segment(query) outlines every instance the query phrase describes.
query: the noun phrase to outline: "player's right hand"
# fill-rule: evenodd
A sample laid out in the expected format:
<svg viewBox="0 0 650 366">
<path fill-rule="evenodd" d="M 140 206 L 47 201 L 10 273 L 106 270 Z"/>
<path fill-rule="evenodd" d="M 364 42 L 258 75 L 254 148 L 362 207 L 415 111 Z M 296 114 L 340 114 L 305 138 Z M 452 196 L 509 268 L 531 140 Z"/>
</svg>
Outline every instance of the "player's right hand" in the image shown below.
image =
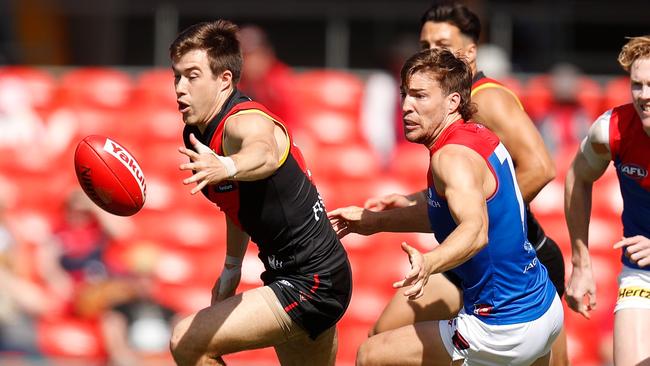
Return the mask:
<svg viewBox="0 0 650 366">
<path fill-rule="evenodd" d="M 411 206 L 416 204 L 416 201 L 411 200 L 405 195 L 394 193 L 380 197 L 376 197 L 370 198 L 364 203 L 364 208 L 373 211 L 382 211 L 397 208 L 401 208 Z"/>
<path fill-rule="evenodd" d="M 225 299 L 235 295 L 236 290 L 239 284 L 241 276 L 241 269 L 231 269 L 224 267 L 224 270 L 212 289 L 211 304 L 212 305 Z"/>
<path fill-rule="evenodd" d="M 593 279 L 593 275 L 591 267 L 585 268 L 574 266 L 569 280 L 567 286 L 565 297 L 568 306 L 573 310 L 579 313 L 587 319 L 591 319 L 589 312 L 595 308 L 597 304 L 596 299 L 596 285 Z"/>
<path fill-rule="evenodd" d="M 407 253 L 411 267 L 410 271 L 405 276 L 403 280 L 393 283 L 393 288 L 409 287 L 403 294 L 411 300 L 415 300 L 421 297 L 424 293 L 424 289 L 428 281 L 431 271 L 430 265 L 422 253 L 415 248 L 410 246 L 406 242 L 402 242 L 401 247 L 404 252 Z"/>
<path fill-rule="evenodd" d="M 191 133 L 189 137 L 194 150 L 189 149 L 185 147 L 180 147 L 179 152 L 190 159 L 190 163 L 184 163 L 179 166 L 179 170 L 184 170 L 191 171 L 193 175 L 183 180 L 183 184 L 187 185 L 196 183 L 196 186 L 191 190 L 191 194 L 195 194 L 199 192 L 206 186 L 212 184 L 216 184 L 224 180 L 230 178 L 226 168 L 213 151 L 206 145 L 202 143 Z"/>
<path fill-rule="evenodd" d="M 332 211 L 328 212 L 328 218 L 338 237 L 342 238 L 350 233 L 357 233 L 363 235 L 369 235 L 375 233 L 369 220 L 367 218 L 371 211 L 355 206 L 348 206 L 350 207 L 339 208 Z"/>
</svg>

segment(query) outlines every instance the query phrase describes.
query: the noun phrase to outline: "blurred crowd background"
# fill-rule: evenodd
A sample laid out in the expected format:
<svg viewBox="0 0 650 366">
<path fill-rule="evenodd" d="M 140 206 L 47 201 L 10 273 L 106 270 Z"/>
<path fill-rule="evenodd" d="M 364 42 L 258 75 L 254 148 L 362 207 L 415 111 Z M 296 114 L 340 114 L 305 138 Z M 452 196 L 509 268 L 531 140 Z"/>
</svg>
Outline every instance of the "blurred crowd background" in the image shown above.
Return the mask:
<svg viewBox="0 0 650 366">
<path fill-rule="evenodd" d="M 402 136 L 396 75 L 403 60 L 418 49 L 419 18 L 431 2 L 415 0 L 211 1 L 185 0 L 0 0 L 0 365 L 172 365 L 166 348 L 172 324 L 185 314 L 209 305 L 211 287 L 221 271 L 225 249 L 224 216 L 201 196 L 191 196 L 177 167 L 184 159 L 177 151 L 183 126 L 175 100 L 167 49 L 178 31 L 198 21 L 225 17 L 242 26 L 240 37 L 245 60 L 241 89 L 285 119 L 301 148 L 328 209 L 362 203 L 368 197 L 395 192 L 410 193 L 426 185 L 427 150 L 405 142 Z M 557 163 L 558 175 L 531 204 L 547 233 L 561 245 L 570 272 L 570 249 L 562 205 L 564 173 L 589 125 L 602 111 L 630 100 L 629 85 L 615 59 L 626 37 L 649 33 L 648 0 L 592 1 L 472 1 L 465 2 L 480 15 L 484 25 L 478 67 L 515 90 L 540 130 Z M 576 366 L 608 365 L 611 361 L 611 337 L 619 254 L 610 247 L 621 236 L 620 213 L 622 205 L 614 172 L 610 170 L 595 186 L 590 243 L 598 285 L 598 305 L 590 321 L 566 310 L 570 358 Z M 370 237 L 350 236 L 343 240 L 350 253 L 355 282 L 351 306 L 340 324 L 338 365 L 352 365 L 356 349 L 392 294 L 391 282 L 403 276 L 409 262 L 398 247 L 402 240 L 430 249 L 436 239 L 430 234 L 383 234 Z M 147 201 L 143 210 L 131 218 L 121 218 L 100 211 L 79 191 L 72 163 L 76 143 L 89 133 L 109 136 L 127 147 L 139 161 L 147 179 Z M 252 244 L 245 258 L 240 291 L 258 286 L 262 268 Z M 225 358 L 235 365 L 274 365 L 273 350 L 260 350 Z"/>
</svg>

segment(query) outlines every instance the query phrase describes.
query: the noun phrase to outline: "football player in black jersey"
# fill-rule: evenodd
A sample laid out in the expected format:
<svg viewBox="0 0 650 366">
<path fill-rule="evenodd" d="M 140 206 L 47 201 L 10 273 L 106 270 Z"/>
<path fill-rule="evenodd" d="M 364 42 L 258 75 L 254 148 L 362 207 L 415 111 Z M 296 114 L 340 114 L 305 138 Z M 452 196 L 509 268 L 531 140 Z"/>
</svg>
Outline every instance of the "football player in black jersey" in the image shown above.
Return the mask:
<svg viewBox="0 0 650 366">
<path fill-rule="evenodd" d="M 282 365 L 334 365 L 337 347 L 336 324 L 348 306 L 351 294 L 351 274 L 347 254 L 329 223 L 322 201 L 290 133 L 279 117 L 238 91 L 236 85 L 240 76 L 242 59 L 235 25 L 227 20 L 195 24 L 180 33 L 170 48 L 177 100 L 185 125 L 183 135 L 185 146 L 178 150 L 191 160 L 179 167 L 192 173 L 183 183 L 193 185 L 192 194 L 201 192 L 225 212 L 227 220 L 227 247 L 223 270 L 213 289 L 211 305 L 179 322 L 172 334 L 171 351 L 177 365 L 224 365 L 222 355 L 257 348 L 273 346 Z M 242 261 L 249 239 L 257 244 L 266 271 L 261 276 L 264 286 L 235 295 L 241 274 Z"/>
</svg>

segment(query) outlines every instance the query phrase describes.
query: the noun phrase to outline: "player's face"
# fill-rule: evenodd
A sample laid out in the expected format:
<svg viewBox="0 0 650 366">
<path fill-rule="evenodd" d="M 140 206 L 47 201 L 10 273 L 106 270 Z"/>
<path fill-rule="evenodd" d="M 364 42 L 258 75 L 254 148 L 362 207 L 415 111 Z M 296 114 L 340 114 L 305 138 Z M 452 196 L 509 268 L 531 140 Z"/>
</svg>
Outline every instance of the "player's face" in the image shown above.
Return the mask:
<svg viewBox="0 0 650 366">
<path fill-rule="evenodd" d="M 630 71 L 631 89 L 634 106 L 642 121 L 644 129 L 650 134 L 650 58 L 637 59 L 631 66 Z"/>
<path fill-rule="evenodd" d="M 191 50 L 185 54 L 178 60 L 172 64 L 175 78 L 175 89 L 177 98 L 178 108 L 182 114 L 184 122 L 188 125 L 206 126 L 216 115 L 220 106 L 218 102 L 219 93 L 224 87 L 223 80 L 213 74 L 209 66 L 209 60 L 205 50 Z"/>
<path fill-rule="evenodd" d="M 404 134 L 407 140 L 411 142 L 424 144 L 430 147 L 444 126 L 444 123 L 448 116 L 450 101 L 450 96 L 444 96 L 442 90 L 439 86 L 438 82 L 429 75 L 424 72 L 415 72 L 411 77 L 402 95 L 402 110 Z"/>
<path fill-rule="evenodd" d="M 458 54 L 467 58 L 469 62 L 475 61 L 475 45 L 470 39 L 462 34 L 458 27 L 446 22 L 436 22 L 428 21 L 422 27 L 420 35 L 420 43 L 421 49 L 443 48 L 449 50 L 455 54 Z"/>
</svg>

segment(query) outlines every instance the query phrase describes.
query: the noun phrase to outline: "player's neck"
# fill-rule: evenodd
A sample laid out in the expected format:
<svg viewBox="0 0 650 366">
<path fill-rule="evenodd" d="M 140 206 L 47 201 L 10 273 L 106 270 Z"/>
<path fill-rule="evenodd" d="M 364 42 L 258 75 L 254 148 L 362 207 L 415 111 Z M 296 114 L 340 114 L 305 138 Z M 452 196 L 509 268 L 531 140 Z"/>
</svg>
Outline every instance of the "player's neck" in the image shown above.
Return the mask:
<svg viewBox="0 0 650 366">
<path fill-rule="evenodd" d="M 206 121 L 198 126 L 199 131 L 203 134 L 207 128 L 211 121 L 213 121 L 220 113 L 226 104 L 230 97 L 234 91 L 234 87 L 229 87 L 229 88 L 219 93 L 216 98 L 215 103 Z"/>
<path fill-rule="evenodd" d="M 474 61 L 469 64 L 471 70 L 472 76 L 473 78 L 477 73 L 477 66 L 476 61 Z"/>
<path fill-rule="evenodd" d="M 430 140 L 424 143 L 427 148 L 430 149 L 432 148 L 437 140 L 450 125 L 459 120 L 463 118 L 458 112 L 454 112 L 454 113 L 447 115 L 444 120 L 435 130 Z"/>
</svg>

